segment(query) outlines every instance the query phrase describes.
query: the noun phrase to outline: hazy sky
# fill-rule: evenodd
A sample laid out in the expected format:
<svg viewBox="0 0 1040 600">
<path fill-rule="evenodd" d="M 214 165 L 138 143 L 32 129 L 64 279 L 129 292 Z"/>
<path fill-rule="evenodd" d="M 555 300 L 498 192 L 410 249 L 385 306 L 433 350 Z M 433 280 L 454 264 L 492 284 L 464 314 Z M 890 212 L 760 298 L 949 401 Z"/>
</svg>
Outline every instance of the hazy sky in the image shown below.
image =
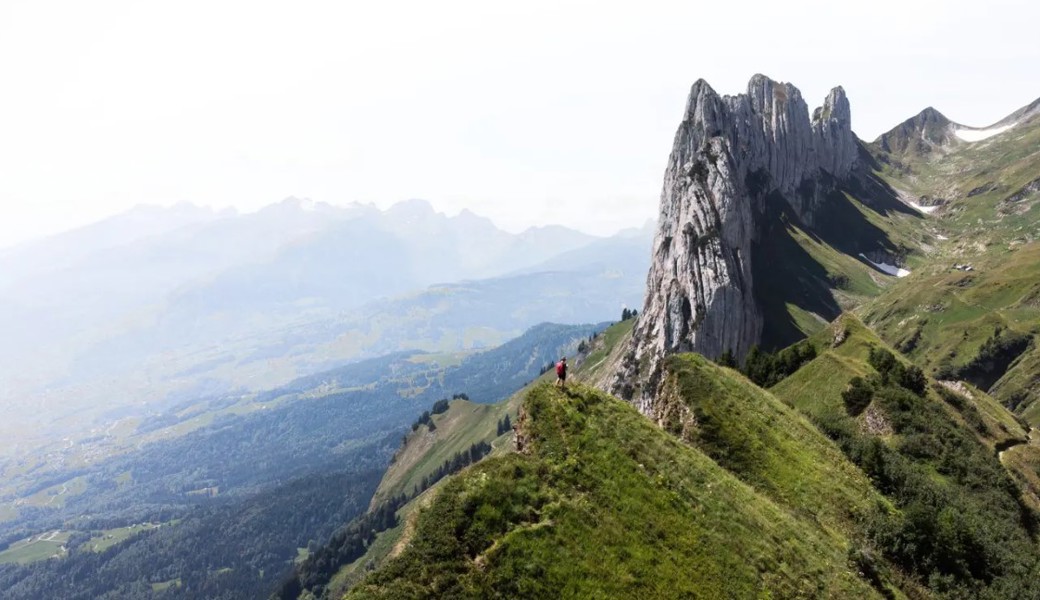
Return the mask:
<svg viewBox="0 0 1040 600">
<path fill-rule="evenodd" d="M 170 204 L 181 201 L 251 210 L 291 195 L 337 204 L 358 200 L 385 206 L 406 198 L 423 198 L 449 213 L 466 206 L 512 230 L 553 221 L 600 234 L 639 224 L 656 213 L 663 168 L 690 84 L 703 76 L 721 93 L 740 93 L 756 71 L 797 85 L 812 108 L 838 83 L 849 92 L 856 133 L 869 140 L 930 104 L 965 125 L 988 125 L 1040 95 L 1040 10 L 1031 2 L 884 2 L 539 2 L 418 2 L 106 1 L 0 0 L 0 246 L 97 219 L 140 203 Z"/>
</svg>

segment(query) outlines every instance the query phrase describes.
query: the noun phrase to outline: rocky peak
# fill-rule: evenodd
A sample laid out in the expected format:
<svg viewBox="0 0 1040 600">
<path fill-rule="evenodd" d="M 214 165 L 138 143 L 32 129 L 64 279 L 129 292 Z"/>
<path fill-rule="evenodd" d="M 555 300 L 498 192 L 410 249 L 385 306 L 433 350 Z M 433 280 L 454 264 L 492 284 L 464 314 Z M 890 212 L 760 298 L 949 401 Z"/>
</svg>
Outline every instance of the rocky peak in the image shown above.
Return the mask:
<svg viewBox="0 0 1040 600">
<path fill-rule="evenodd" d="M 903 154 L 908 152 L 916 154 L 926 154 L 949 145 L 955 141 L 954 130 L 954 123 L 933 107 L 928 107 L 915 116 L 905 121 L 880 137 L 874 142 L 885 151 L 894 154 Z"/>
<path fill-rule="evenodd" d="M 812 119 L 812 128 L 816 139 L 817 157 L 820 168 L 840 179 L 847 177 L 858 155 L 858 141 L 851 129 L 851 108 L 844 89 L 840 86 L 832 89 L 826 97 L 823 105 L 814 111 Z"/>
<path fill-rule="evenodd" d="M 849 178 L 858 157 L 858 141 L 851 129 L 851 111 L 843 88 L 834 88 L 810 119 L 809 110 L 797 87 L 756 74 L 749 82 L 746 94 L 720 97 L 704 79 L 693 84 L 666 168 L 644 309 L 633 335 L 633 343 L 612 386 L 615 393 L 634 399 L 637 394 L 631 382 L 643 382 L 642 404 L 649 401 L 661 372 L 660 360 L 669 352 L 696 351 L 713 358 L 728 349 L 741 356 L 762 337 L 763 319 L 755 300 L 752 276 L 752 245 L 766 227 L 770 203 L 788 204 L 803 222 L 812 225 L 819 205 L 836 182 Z"/>
</svg>

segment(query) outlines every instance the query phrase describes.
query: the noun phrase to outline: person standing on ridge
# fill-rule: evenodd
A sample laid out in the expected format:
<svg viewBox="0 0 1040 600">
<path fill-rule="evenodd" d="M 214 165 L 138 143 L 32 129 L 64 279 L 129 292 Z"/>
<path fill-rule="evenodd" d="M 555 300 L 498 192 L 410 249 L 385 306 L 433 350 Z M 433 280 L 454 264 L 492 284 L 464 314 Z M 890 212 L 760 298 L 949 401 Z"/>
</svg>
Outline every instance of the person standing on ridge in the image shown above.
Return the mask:
<svg viewBox="0 0 1040 600">
<path fill-rule="evenodd" d="M 566 357 L 562 357 L 556 366 L 557 379 L 556 384 L 557 387 L 564 388 L 567 372 L 567 368 Z"/>
</svg>

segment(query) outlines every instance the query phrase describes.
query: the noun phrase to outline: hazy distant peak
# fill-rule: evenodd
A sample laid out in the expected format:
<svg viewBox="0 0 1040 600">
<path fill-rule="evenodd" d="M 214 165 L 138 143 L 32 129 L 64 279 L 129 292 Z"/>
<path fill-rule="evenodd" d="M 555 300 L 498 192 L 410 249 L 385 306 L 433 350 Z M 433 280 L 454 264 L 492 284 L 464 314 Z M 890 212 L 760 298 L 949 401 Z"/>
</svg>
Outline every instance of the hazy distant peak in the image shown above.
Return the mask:
<svg viewBox="0 0 1040 600">
<path fill-rule="evenodd" d="M 638 227 L 625 228 L 617 232 L 614 237 L 623 238 L 635 238 L 652 236 L 656 229 L 657 223 L 656 219 L 651 218 L 646 220 L 642 226 Z"/>
<path fill-rule="evenodd" d="M 408 199 L 396 203 L 387 210 L 388 213 L 431 216 L 438 213 L 428 201 L 421 199 Z"/>
<path fill-rule="evenodd" d="M 139 203 L 121 214 L 125 216 L 145 216 L 149 217 L 163 215 L 194 216 L 205 217 L 224 213 L 227 211 L 217 211 L 210 207 L 200 206 L 187 201 L 182 201 L 170 206 L 165 206 L 157 204 Z"/>
<path fill-rule="evenodd" d="M 601 237 L 585 233 L 562 225 L 551 224 L 542 226 L 532 226 L 521 232 L 518 236 L 519 239 L 533 242 L 544 243 L 566 239 L 575 240 L 582 240 L 587 242 L 602 238 Z"/>
<path fill-rule="evenodd" d="M 332 208 L 327 203 L 321 202 L 316 202 L 309 198 L 302 198 L 290 196 L 273 205 L 269 208 L 291 209 L 309 212 L 317 209 L 320 207 L 327 207 Z"/>
<path fill-rule="evenodd" d="M 455 218 L 468 226 L 492 228 L 497 229 L 493 222 L 488 218 L 477 214 L 467 208 L 463 208 Z"/>
</svg>

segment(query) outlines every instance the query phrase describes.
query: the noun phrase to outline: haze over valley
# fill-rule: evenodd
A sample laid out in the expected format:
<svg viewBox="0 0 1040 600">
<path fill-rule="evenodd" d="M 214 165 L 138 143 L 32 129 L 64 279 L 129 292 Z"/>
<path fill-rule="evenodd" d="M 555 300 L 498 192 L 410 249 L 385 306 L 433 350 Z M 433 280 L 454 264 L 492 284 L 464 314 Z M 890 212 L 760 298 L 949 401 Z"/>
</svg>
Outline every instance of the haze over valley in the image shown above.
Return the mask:
<svg viewBox="0 0 1040 600">
<path fill-rule="evenodd" d="M 9 85 L 0 109 L 0 599 L 25 600 L 528 598 L 996 600 L 1040 597 L 1040 90 L 1036 86 L 1035 7 L 1010 3 L 789 4 L 419 3 L 262 5 L 227 1 L 156 6 L 104 1 L 100 4 L 12 2 L 0 9 L 0 74 Z"/>
</svg>

